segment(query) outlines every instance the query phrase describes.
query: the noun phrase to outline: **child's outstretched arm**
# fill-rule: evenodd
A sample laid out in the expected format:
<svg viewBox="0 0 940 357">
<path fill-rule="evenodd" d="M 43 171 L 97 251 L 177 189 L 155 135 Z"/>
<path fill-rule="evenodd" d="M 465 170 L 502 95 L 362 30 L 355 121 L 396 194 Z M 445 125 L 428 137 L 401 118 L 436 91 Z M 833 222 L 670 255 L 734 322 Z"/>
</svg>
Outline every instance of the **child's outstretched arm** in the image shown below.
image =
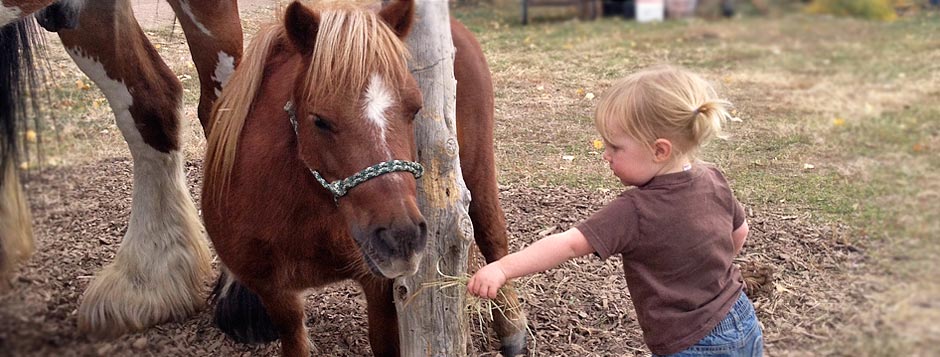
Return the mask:
<svg viewBox="0 0 940 357">
<path fill-rule="evenodd" d="M 737 256 L 740 252 L 746 240 L 747 236 L 749 232 L 749 228 L 747 220 L 744 220 L 743 224 L 737 229 L 732 233 L 733 247 L 734 247 L 733 256 Z"/>
<path fill-rule="evenodd" d="M 538 241 L 521 251 L 508 255 L 497 261 L 489 264 L 478 271 L 468 282 L 468 291 L 474 295 L 489 298 L 496 298 L 498 290 L 507 280 L 552 268 L 570 259 L 592 253 L 594 250 L 582 233 L 576 228 L 572 228 L 564 232 L 548 236 Z"/>
</svg>

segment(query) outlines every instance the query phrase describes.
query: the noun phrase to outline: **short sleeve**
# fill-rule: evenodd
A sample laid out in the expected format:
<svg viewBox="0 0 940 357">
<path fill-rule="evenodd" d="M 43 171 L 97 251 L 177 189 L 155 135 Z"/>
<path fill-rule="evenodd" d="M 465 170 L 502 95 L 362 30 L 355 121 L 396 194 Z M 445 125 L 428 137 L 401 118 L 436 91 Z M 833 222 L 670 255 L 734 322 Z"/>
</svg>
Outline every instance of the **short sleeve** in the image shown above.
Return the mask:
<svg viewBox="0 0 940 357">
<path fill-rule="evenodd" d="M 726 178 L 718 168 L 713 166 L 708 166 L 713 178 L 718 185 L 719 197 L 722 197 L 724 207 L 729 207 L 727 206 L 729 199 L 731 203 L 730 212 L 732 216 L 732 231 L 736 230 L 742 226 L 746 217 L 743 206 L 735 197 Z"/>
<path fill-rule="evenodd" d="M 584 236 L 601 259 L 606 259 L 613 255 L 625 253 L 633 240 L 638 236 L 637 211 L 633 201 L 629 194 L 623 194 L 584 221 L 576 226 Z"/>
</svg>

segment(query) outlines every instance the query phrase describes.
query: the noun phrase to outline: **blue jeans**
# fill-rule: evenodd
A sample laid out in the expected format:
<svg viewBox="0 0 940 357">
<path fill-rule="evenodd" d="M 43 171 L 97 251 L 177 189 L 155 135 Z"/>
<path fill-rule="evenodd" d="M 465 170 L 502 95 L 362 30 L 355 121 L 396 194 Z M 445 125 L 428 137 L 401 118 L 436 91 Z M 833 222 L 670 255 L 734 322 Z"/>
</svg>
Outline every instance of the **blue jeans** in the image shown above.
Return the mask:
<svg viewBox="0 0 940 357">
<path fill-rule="evenodd" d="M 763 356 L 763 341 L 762 332 L 755 313 L 753 306 L 747 296 L 742 292 L 732 308 L 723 320 L 707 335 L 692 347 L 678 353 L 663 357 L 721 356 L 726 357 L 751 356 Z"/>
</svg>

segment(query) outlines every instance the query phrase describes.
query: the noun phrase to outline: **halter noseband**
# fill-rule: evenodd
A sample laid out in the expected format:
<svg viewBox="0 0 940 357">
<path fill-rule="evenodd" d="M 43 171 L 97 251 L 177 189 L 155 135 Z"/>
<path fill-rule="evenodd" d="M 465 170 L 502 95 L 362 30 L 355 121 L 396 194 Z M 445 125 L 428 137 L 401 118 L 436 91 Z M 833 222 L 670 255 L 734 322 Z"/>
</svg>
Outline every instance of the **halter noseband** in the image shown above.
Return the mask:
<svg viewBox="0 0 940 357">
<path fill-rule="evenodd" d="M 326 181 L 318 171 L 308 168 L 318 182 L 333 194 L 334 202 L 337 202 L 339 198 L 347 194 L 349 190 L 358 185 L 373 178 L 389 173 L 396 172 L 409 172 L 413 174 L 417 180 L 423 175 L 423 166 L 416 162 L 401 160 L 390 160 L 370 166 L 345 179 L 337 180 L 330 183 Z M 292 102 L 288 101 L 283 109 L 288 113 L 290 122 L 299 141 L 298 125 L 295 108 L 293 106 Z"/>
</svg>

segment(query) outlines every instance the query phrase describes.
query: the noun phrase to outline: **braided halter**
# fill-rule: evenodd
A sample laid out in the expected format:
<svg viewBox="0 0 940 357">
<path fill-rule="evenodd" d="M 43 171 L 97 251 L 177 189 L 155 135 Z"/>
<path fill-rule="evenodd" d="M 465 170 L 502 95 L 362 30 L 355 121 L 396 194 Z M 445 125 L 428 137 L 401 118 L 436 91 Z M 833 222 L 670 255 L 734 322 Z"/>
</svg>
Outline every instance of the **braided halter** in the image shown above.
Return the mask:
<svg viewBox="0 0 940 357">
<path fill-rule="evenodd" d="M 373 165 L 362 170 L 347 178 L 330 182 L 326 181 L 318 171 L 308 168 L 315 178 L 321 185 L 332 193 L 335 203 L 341 197 L 347 194 L 349 190 L 358 185 L 373 178 L 389 173 L 398 172 L 409 172 L 413 174 L 416 179 L 422 177 L 424 169 L 422 165 L 416 162 L 401 160 L 390 160 Z M 291 102 L 287 102 L 283 109 L 288 113 L 290 121 L 296 135 L 299 136 L 295 109 Z"/>
</svg>

